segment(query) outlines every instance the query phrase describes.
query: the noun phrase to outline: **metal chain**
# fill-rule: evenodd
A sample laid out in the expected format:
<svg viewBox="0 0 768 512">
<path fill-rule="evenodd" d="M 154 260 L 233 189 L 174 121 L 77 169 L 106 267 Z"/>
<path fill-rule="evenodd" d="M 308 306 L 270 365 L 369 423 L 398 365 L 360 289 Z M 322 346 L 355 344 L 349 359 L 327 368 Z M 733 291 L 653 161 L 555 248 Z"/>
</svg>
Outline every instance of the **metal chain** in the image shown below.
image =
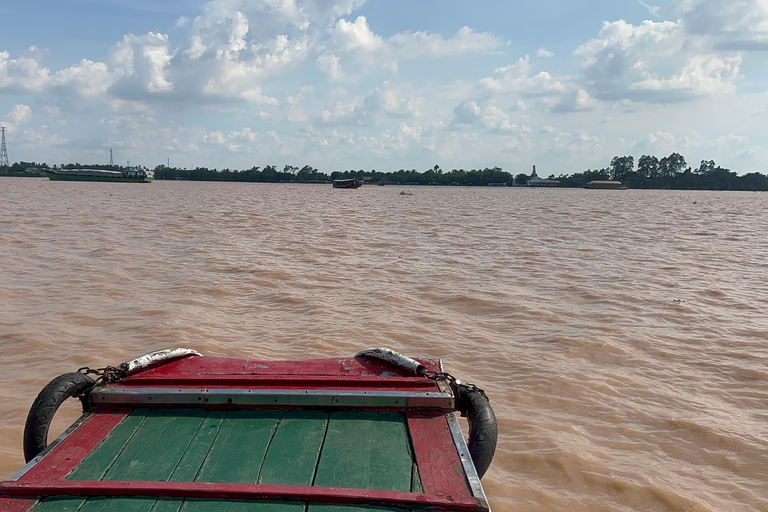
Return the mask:
<svg viewBox="0 0 768 512">
<path fill-rule="evenodd" d="M 96 375 L 98 377 L 96 384 L 99 385 L 119 382 L 125 374 L 124 369 L 110 366 L 102 368 L 94 369 L 87 367 L 83 367 L 77 370 L 78 373 Z"/>
<path fill-rule="evenodd" d="M 427 371 L 423 373 L 425 378 L 436 381 L 440 380 L 447 382 L 450 387 L 455 390 L 455 389 L 460 387 L 469 391 L 478 392 L 487 399 L 488 398 L 483 389 L 474 384 L 465 384 L 449 373 L 445 372 Z"/>
</svg>

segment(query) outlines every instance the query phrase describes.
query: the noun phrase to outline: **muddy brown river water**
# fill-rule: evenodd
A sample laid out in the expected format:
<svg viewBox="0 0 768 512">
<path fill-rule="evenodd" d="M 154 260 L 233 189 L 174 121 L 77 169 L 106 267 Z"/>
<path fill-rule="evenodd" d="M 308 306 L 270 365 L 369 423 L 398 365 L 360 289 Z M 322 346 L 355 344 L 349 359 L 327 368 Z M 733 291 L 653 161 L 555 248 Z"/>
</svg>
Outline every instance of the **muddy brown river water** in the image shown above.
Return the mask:
<svg viewBox="0 0 768 512">
<path fill-rule="evenodd" d="M 80 367 L 116 364 L 157 349 L 176 346 L 193 348 L 206 355 L 274 359 L 349 356 L 365 347 L 386 346 L 408 354 L 441 357 L 448 371 L 485 389 L 498 416 L 500 437 L 495 460 L 483 482 L 493 511 L 768 511 L 768 195 L 762 193 L 370 186 L 355 190 L 333 190 L 331 186 L 177 182 L 155 182 L 149 185 L 53 182 L 43 179 L 0 178 L 0 475 L 4 480 L 23 465 L 21 438 L 27 411 L 36 394 L 53 377 Z M 65 410 L 63 424 L 78 412 Z"/>
</svg>

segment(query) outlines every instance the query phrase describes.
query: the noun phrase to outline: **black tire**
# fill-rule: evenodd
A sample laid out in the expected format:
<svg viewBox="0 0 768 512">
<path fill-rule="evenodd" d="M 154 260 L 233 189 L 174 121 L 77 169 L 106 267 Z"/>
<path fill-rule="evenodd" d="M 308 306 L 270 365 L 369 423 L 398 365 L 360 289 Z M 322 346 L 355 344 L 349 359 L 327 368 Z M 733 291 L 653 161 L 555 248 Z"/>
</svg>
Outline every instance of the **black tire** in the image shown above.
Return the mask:
<svg viewBox="0 0 768 512">
<path fill-rule="evenodd" d="M 95 381 L 87 375 L 79 373 L 69 373 L 60 376 L 53 380 L 40 391 L 29 412 L 24 429 L 23 448 L 26 462 L 30 461 L 46 448 L 48 444 L 48 433 L 52 419 L 62 403 L 68 398 L 78 396 L 82 404 L 84 413 L 89 407 L 86 393 L 95 385 Z"/>
<path fill-rule="evenodd" d="M 496 449 L 498 434 L 496 417 L 487 397 L 480 392 L 460 386 L 458 389 L 459 393 L 459 411 L 468 418 L 469 428 L 469 439 L 468 446 L 470 454 L 479 478 L 483 477 L 491 463 Z"/>
</svg>

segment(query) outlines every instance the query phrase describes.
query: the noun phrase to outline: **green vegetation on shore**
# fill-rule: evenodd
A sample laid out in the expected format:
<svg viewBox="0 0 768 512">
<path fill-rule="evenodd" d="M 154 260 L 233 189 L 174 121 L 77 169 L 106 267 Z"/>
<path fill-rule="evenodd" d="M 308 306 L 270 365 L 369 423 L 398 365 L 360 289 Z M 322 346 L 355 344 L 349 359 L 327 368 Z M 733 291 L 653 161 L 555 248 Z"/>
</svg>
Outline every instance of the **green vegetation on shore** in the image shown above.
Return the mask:
<svg viewBox="0 0 768 512">
<path fill-rule="evenodd" d="M 444 171 L 437 165 L 423 172 L 414 169 L 383 172 L 375 170 L 358 170 L 336 171 L 327 174 L 309 165 L 300 168 L 288 165 L 279 170 L 273 165 L 242 170 L 205 168 L 183 169 L 159 165 L 154 170 L 156 180 L 226 181 L 243 182 L 291 183 L 329 183 L 335 179 L 355 178 L 390 184 L 485 186 L 492 184 L 504 184 L 508 186 L 524 186 L 531 177 L 525 173 L 513 174 L 498 167 L 471 170 L 455 169 Z M 660 159 L 655 156 L 644 155 L 639 158 L 635 167 L 634 156 L 615 156 L 608 167 L 571 174 L 550 175 L 548 179 L 559 181 L 561 187 L 578 188 L 593 180 L 617 180 L 632 189 L 720 190 L 768 191 L 768 176 L 758 172 L 742 175 L 717 165 L 711 160 L 703 160 L 696 169 L 688 165 L 684 157 L 676 152 Z M 31 162 L 18 162 L 0 171 L 8 174 L 23 173 L 29 169 L 45 169 L 48 165 Z M 77 163 L 65 165 L 61 168 L 96 168 L 121 170 L 123 166 L 83 165 Z"/>
</svg>

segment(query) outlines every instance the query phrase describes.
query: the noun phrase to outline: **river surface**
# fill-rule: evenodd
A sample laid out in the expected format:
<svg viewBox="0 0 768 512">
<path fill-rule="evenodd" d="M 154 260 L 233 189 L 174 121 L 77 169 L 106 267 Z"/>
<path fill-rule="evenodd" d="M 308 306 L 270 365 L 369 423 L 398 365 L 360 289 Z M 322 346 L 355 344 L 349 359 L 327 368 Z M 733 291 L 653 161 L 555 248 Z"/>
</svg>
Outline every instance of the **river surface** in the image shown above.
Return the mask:
<svg viewBox="0 0 768 512">
<path fill-rule="evenodd" d="M 497 456 L 483 481 L 493 511 L 768 511 L 768 195 L 763 193 L 369 186 L 356 190 L 334 190 L 329 186 L 180 182 L 156 182 L 149 185 L 53 182 L 44 179 L 0 178 L 0 478 L 7 478 L 23 465 L 21 438 L 27 411 L 36 394 L 53 377 L 80 367 L 113 365 L 163 347 L 192 347 L 206 355 L 274 359 L 348 357 L 364 347 L 386 346 L 413 356 L 438 356 L 452 374 L 485 388 L 499 420 Z"/>
</svg>

